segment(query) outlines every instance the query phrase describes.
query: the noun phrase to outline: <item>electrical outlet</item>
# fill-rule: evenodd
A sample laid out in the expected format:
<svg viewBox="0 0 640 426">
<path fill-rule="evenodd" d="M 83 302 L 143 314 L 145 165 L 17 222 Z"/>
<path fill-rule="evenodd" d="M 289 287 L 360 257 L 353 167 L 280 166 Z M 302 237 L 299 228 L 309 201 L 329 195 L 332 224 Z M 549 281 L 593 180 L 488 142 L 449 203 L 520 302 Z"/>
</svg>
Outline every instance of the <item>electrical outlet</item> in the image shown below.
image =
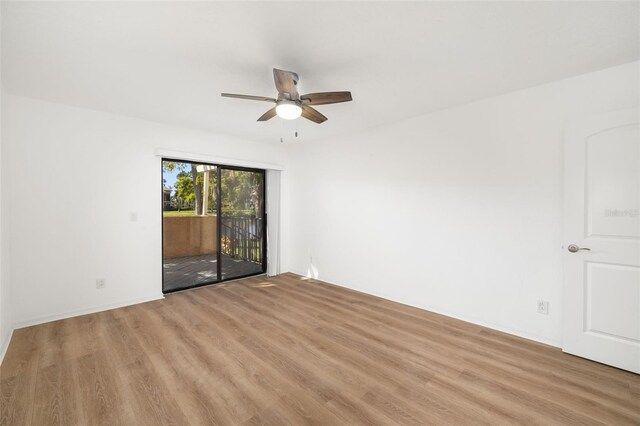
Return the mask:
<svg viewBox="0 0 640 426">
<path fill-rule="evenodd" d="M 96 289 L 104 289 L 106 285 L 106 283 L 105 279 L 97 279 L 96 282 Z"/>
<path fill-rule="evenodd" d="M 537 313 L 548 315 L 549 311 L 549 303 L 548 301 L 540 300 L 537 303 Z"/>
</svg>

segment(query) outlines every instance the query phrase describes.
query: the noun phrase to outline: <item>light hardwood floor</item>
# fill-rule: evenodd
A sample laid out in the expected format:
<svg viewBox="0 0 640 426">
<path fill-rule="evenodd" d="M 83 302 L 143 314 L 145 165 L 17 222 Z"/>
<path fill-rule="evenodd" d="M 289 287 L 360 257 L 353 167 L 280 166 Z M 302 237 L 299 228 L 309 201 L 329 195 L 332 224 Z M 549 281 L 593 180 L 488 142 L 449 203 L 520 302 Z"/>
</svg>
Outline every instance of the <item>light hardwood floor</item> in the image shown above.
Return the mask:
<svg viewBox="0 0 640 426">
<path fill-rule="evenodd" d="M 290 274 L 274 278 L 257 277 L 173 294 L 162 300 L 16 330 L 1 368 L 1 425 L 97 425 L 314 424 L 331 425 L 380 424 L 608 424 L 613 425 L 640 424 L 640 376 L 569 355 L 551 347 L 425 311 Z"/>
</svg>

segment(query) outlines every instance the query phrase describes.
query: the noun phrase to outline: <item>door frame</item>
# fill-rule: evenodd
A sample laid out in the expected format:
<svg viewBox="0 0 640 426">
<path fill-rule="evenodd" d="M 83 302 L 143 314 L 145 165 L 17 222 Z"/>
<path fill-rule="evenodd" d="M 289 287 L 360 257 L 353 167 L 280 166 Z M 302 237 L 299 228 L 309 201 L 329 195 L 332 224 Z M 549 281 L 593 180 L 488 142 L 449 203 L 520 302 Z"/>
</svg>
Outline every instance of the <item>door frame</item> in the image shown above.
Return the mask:
<svg viewBox="0 0 640 426">
<path fill-rule="evenodd" d="M 267 233 L 266 192 L 266 170 L 248 167 L 213 163 L 205 161 L 175 158 L 173 157 L 161 156 L 160 160 L 160 181 L 161 185 L 160 192 L 164 190 L 163 177 L 163 161 L 170 161 L 188 163 L 192 163 L 216 167 L 216 188 L 217 194 L 216 211 L 218 212 L 216 220 L 217 232 L 216 275 L 217 279 L 184 287 L 179 289 L 165 290 L 164 257 L 164 200 L 161 196 L 161 207 L 160 211 L 161 219 L 161 251 L 162 293 L 166 294 L 235 280 L 249 277 L 262 275 L 266 274 L 267 268 Z M 220 234 L 222 216 L 221 215 L 221 206 L 222 202 L 221 191 L 221 173 L 222 169 L 244 171 L 262 174 L 263 187 L 262 194 L 263 199 L 262 208 L 262 257 L 261 272 L 248 274 L 222 279 L 222 273 L 221 232 Z"/>
<path fill-rule="evenodd" d="M 221 170 L 232 170 L 256 173 L 261 173 L 263 185 L 262 192 L 262 234 L 263 238 L 262 251 L 262 272 L 257 274 L 250 274 L 239 277 L 230 278 L 222 281 L 227 281 L 257 275 L 265 274 L 267 270 L 267 229 L 266 188 L 266 170 L 240 166 L 220 165 L 216 165 L 218 171 L 217 182 L 219 198 L 218 199 L 219 201 L 216 207 L 221 209 L 221 203 L 222 199 L 221 194 Z M 217 222 L 218 230 L 221 229 L 222 214 L 217 215 Z M 221 240 L 218 236 L 218 253 L 221 253 Z M 219 276 L 221 276 L 221 268 L 222 264 L 219 258 Z"/>
</svg>

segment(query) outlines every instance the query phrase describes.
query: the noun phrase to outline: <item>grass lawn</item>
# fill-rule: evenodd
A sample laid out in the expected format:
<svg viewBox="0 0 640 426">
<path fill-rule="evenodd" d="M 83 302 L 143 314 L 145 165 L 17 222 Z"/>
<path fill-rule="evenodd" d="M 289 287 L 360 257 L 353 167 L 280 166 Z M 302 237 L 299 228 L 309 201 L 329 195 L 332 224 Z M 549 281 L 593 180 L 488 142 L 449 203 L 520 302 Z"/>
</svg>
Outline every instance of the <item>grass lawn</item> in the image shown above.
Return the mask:
<svg viewBox="0 0 640 426">
<path fill-rule="evenodd" d="M 242 217 L 253 214 L 253 210 L 223 210 L 223 216 L 226 217 Z M 182 210 L 180 211 L 163 211 L 163 216 L 194 216 L 194 210 Z M 214 213 L 209 212 L 208 215 L 215 215 L 215 211 Z"/>
<path fill-rule="evenodd" d="M 194 210 L 183 210 L 179 211 L 165 211 L 163 212 L 163 216 L 194 216 Z"/>
</svg>

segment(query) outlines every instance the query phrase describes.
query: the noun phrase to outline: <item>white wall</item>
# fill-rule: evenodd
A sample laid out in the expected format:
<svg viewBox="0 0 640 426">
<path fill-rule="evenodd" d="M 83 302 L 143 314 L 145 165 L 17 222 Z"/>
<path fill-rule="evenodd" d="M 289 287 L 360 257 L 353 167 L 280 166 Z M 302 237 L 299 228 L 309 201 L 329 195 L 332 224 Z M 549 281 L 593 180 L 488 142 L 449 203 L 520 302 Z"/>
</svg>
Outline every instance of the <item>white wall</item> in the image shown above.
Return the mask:
<svg viewBox="0 0 640 426">
<path fill-rule="evenodd" d="M 5 259 L 8 253 L 6 244 L 7 236 L 5 231 L 6 227 L 6 215 L 2 213 L 7 204 L 3 202 L 4 187 L 7 181 L 3 177 L 5 171 L 3 154 L 4 146 L 3 148 L 4 119 L 3 121 L 4 110 L 2 101 L 4 97 L 4 87 L 2 83 L 2 64 L 0 58 L 0 363 L 3 358 L 10 339 L 12 319 L 8 279 L 4 278 L 8 275 L 8 265 Z M 0 34 L 0 46 L 2 45 Z"/>
<path fill-rule="evenodd" d="M 561 210 L 563 174 L 563 124 L 578 116 L 638 106 L 640 63 L 636 62 L 430 114 L 357 134 L 317 142 L 298 144 L 291 152 L 289 172 L 291 182 L 287 265 L 291 270 L 305 275 L 315 268 L 321 279 L 559 346 L 561 342 Z M 547 317 L 536 313 L 536 300 L 550 300 L 550 313 Z"/>
<path fill-rule="evenodd" d="M 161 161 L 154 153 L 157 148 L 251 161 L 280 164 L 284 162 L 284 152 L 281 146 L 238 139 L 16 96 L 7 96 L 4 103 L 6 131 L 3 143 L 3 169 L 6 191 L 2 198 L 10 226 L 8 232 L 11 296 L 14 323 L 19 326 L 78 313 L 161 297 Z M 96 278 L 106 278 L 106 289 L 95 290 Z M 137 213 L 137 222 L 129 219 L 132 212 Z"/>
<path fill-rule="evenodd" d="M 9 280 L 6 278 L 8 274 L 8 263 L 6 259 L 8 256 L 7 243 L 8 235 L 6 231 L 8 229 L 6 221 L 7 216 L 3 213 L 7 205 L 4 199 L 4 187 L 7 184 L 5 163 L 6 161 L 3 133 L 4 135 L 4 120 L 3 116 L 5 112 L 3 101 L 3 91 L 0 82 L 0 362 L 1 362 L 9 342 L 12 321 L 9 288 Z"/>
<path fill-rule="evenodd" d="M 3 219 L 3 192 L 2 187 L 3 181 L 2 177 L 4 166 L 2 163 L 3 140 L 2 135 L 3 131 L 2 124 L 2 117 L 3 113 L 2 102 L 2 88 L 0 79 L 0 361 L 3 357 L 8 341 L 10 330 L 10 325 L 11 321 L 9 317 L 9 309 L 7 289 L 7 281 L 3 278 L 6 272 L 4 258 L 5 252 L 4 248 L 5 230 Z"/>
<path fill-rule="evenodd" d="M 2 299 L 1 332 L 6 335 L 8 321 L 18 326 L 160 296 L 161 269 L 160 196 L 160 161 L 154 154 L 156 148 L 287 165 L 283 197 L 283 268 L 307 275 L 310 256 L 321 279 L 557 345 L 560 341 L 561 275 L 562 126 L 570 119 L 588 114 L 638 106 L 638 62 L 517 92 L 355 134 L 316 142 L 299 142 L 295 146 L 264 144 L 15 96 L 3 96 L 1 156 L 2 168 L 1 194 L 2 248 L 0 295 Z M 535 300 L 550 300 L 550 316 L 535 314 Z M 108 281 L 105 290 L 95 290 L 96 277 Z M 9 290 L 12 309 L 10 320 L 5 316 Z M 137 212 L 137 221 L 130 221 L 130 212 Z"/>
</svg>

